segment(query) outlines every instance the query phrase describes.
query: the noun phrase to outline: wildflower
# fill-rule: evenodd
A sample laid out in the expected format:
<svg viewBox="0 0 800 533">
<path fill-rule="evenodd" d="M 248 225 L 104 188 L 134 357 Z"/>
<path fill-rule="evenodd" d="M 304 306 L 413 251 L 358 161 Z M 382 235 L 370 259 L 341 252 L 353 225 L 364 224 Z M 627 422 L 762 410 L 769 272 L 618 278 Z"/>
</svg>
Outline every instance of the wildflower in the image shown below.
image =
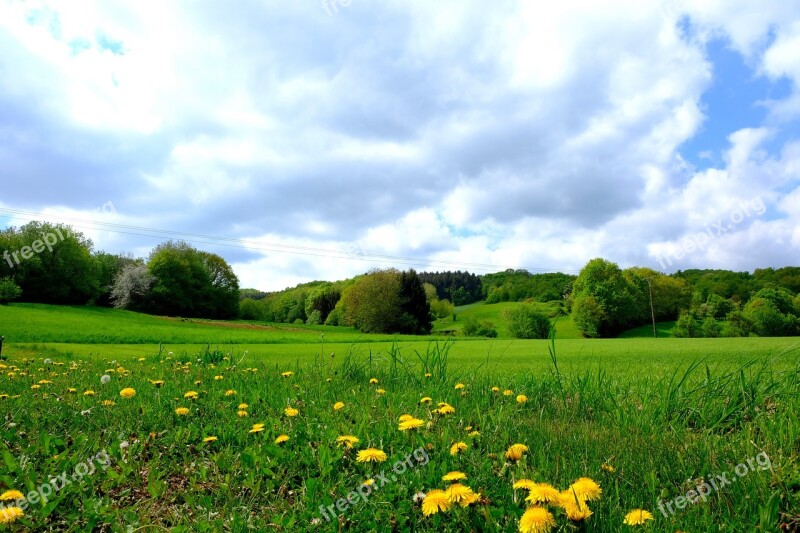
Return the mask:
<svg viewBox="0 0 800 533">
<path fill-rule="evenodd" d="M 561 493 L 561 497 L 558 505 L 564 509 L 568 519 L 572 521 L 581 521 L 590 517 L 593 513 L 588 507 L 585 501 L 576 499 L 575 495 L 568 490 Z"/>
<path fill-rule="evenodd" d="M 233 396 L 237 394 L 237 393 L 235 390 L 231 389 L 227 390 L 226 389 L 225 396 L 228 397 Z"/>
<path fill-rule="evenodd" d="M 386 393 L 386 391 L 384 389 L 380 388 L 375 390 L 378 395 L 382 395 Z"/>
<path fill-rule="evenodd" d="M 246 403 L 240 403 L 237 408 L 240 410 L 243 410 L 248 409 L 249 405 Z"/>
<path fill-rule="evenodd" d="M 465 451 L 468 447 L 466 443 L 462 442 L 456 442 L 451 446 L 450 451 L 451 455 L 455 456 L 456 455 L 461 452 Z"/>
<path fill-rule="evenodd" d="M 199 395 L 198 392 L 194 391 L 189 391 L 184 394 L 184 398 L 187 399 L 193 400 L 197 399 Z"/>
<path fill-rule="evenodd" d="M 275 444 L 281 444 L 288 441 L 289 440 L 289 436 L 285 434 L 283 434 L 278 436 L 275 440 Z"/>
<path fill-rule="evenodd" d="M 510 446 L 505 453 L 505 457 L 512 461 L 517 461 L 521 459 L 524 453 L 528 451 L 528 447 L 526 445 L 517 443 Z"/>
<path fill-rule="evenodd" d="M 445 415 L 455 413 L 455 408 L 448 404 L 446 404 L 438 408 L 436 411 L 440 414 Z"/>
<path fill-rule="evenodd" d="M 424 498 L 422 504 L 422 510 L 424 515 L 427 516 L 438 513 L 440 511 L 446 511 L 451 507 L 451 502 L 446 492 L 439 489 L 435 489 L 430 491 Z"/>
<path fill-rule="evenodd" d="M 641 509 L 635 509 L 627 513 L 624 519 L 624 524 L 632 526 L 645 524 L 647 520 L 653 520 L 654 518 L 652 514 L 648 511 Z"/>
<path fill-rule="evenodd" d="M 430 404 L 432 401 L 433 400 L 429 397 L 424 397 L 418 402 L 421 404 Z"/>
<path fill-rule="evenodd" d="M 103 406 L 113 406 L 117 404 L 114 401 L 110 400 L 104 400 L 102 403 Z"/>
<path fill-rule="evenodd" d="M 425 377 L 428 378 L 432 377 L 432 374 L 430 373 L 425 373 Z"/>
<path fill-rule="evenodd" d="M 382 451 L 378 449 L 374 448 L 369 448 L 358 452 L 356 460 L 359 462 L 383 462 L 387 460 L 387 455 Z"/>
<path fill-rule="evenodd" d="M 161 387 L 163 386 L 165 382 L 162 380 L 149 380 L 150 383 L 156 387 Z"/>
<path fill-rule="evenodd" d="M 522 404 L 526 403 L 528 399 L 527 400 L 527 396 L 521 394 L 516 397 L 516 399 L 517 403 Z"/>
<path fill-rule="evenodd" d="M 337 444 L 342 445 L 342 444 L 348 449 L 352 448 L 356 444 L 360 441 L 357 437 L 350 435 L 346 435 L 342 436 L 338 436 L 336 440 Z"/>
<path fill-rule="evenodd" d="M 421 427 L 426 424 L 423 420 L 412 417 L 401 422 L 397 428 L 401 431 L 406 431 L 416 429 Z"/>
<path fill-rule="evenodd" d="M 9 395 L 7 394 L 0 394 L 0 400 L 4 400 L 9 398 Z M 74 393 L 74 389 L 70 389 L 73 391 Z"/>
<path fill-rule="evenodd" d="M 371 478 L 366 480 L 361 484 L 364 486 L 370 486 L 374 484 L 375 483 L 374 479 Z"/>
<path fill-rule="evenodd" d="M 95 394 L 96 393 L 92 390 L 87 390 L 82 394 L 85 396 L 94 396 Z"/>
<path fill-rule="evenodd" d="M 529 490 L 538 484 L 533 481 L 529 479 L 523 478 L 516 481 L 513 485 L 513 489 L 522 489 Z"/>
<path fill-rule="evenodd" d="M 135 389 L 131 388 L 125 388 L 120 391 L 120 397 L 128 399 L 133 397 L 137 394 L 136 393 Z"/>
<path fill-rule="evenodd" d="M 460 390 L 465 388 L 465 385 L 463 383 L 459 383 L 455 385 L 455 390 Z"/>
<path fill-rule="evenodd" d="M 102 375 L 104 376 L 101 376 L 100 380 L 102 384 L 106 384 L 110 382 L 111 378 L 110 375 L 106 374 Z"/>
<path fill-rule="evenodd" d="M 224 379 L 222 375 L 215 375 L 213 379 L 216 381 L 218 381 Z"/>
<path fill-rule="evenodd" d="M 398 422 L 400 422 L 401 423 L 414 418 L 414 416 L 410 414 L 403 414 L 398 418 Z"/>
<path fill-rule="evenodd" d="M 41 385 L 37 384 L 33 384 L 32 386 L 31 384 L 31 389 L 37 389 L 41 388 Z"/>
<path fill-rule="evenodd" d="M 472 438 L 476 438 L 480 436 L 480 432 L 476 430 L 469 433 L 468 436 Z"/>
<path fill-rule="evenodd" d="M 457 481 L 464 480 L 468 477 L 462 472 L 454 471 L 448 473 L 442 477 L 442 481 Z"/>
<path fill-rule="evenodd" d="M 370 384 L 376 384 L 380 382 L 375 378 L 371 378 L 369 381 Z"/>
<path fill-rule="evenodd" d="M 601 465 L 601 469 L 609 473 L 613 473 L 616 471 L 615 467 L 609 464 L 605 463 Z"/>
<path fill-rule="evenodd" d="M 291 371 L 286 371 L 286 372 L 281 373 L 282 377 L 287 378 L 293 375 L 294 373 Z"/>
<path fill-rule="evenodd" d="M 175 409 L 175 414 L 179 416 L 183 416 L 187 415 L 190 411 L 188 408 L 184 407 L 179 407 Z"/>
<path fill-rule="evenodd" d="M 446 493 L 452 503 L 462 503 L 471 500 L 474 493 L 471 488 L 460 483 L 454 483 L 447 488 Z"/>
<path fill-rule="evenodd" d="M 284 411 L 284 414 L 289 417 L 294 417 L 298 416 L 299 412 L 300 411 L 296 409 L 291 407 L 286 407 Z"/>
<path fill-rule="evenodd" d="M 558 490 L 551 485 L 546 483 L 537 483 L 529 488 L 529 494 L 526 498 L 526 501 L 536 504 L 542 504 L 555 503 L 559 502 L 560 494 Z"/>
<path fill-rule="evenodd" d="M 0 501 L 11 501 L 20 499 L 24 498 L 24 494 L 17 490 L 8 490 L 0 494 Z"/>
<path fill-rule="evenodd" d="M 24 512 L 18 507 L 15 506 L 11 507 L 3 508 L 0 512 L 0 524 L 7 524 L 15 522 L 18 519 L 24 516 Z"/>
<path fill-rule="evenodd" d="M 541 507 L 532 507 L 527 509 L 520 519 L 519 530 L 522 533 L 545 533 L 551 530 L 556 524 L 554 517 L 549 511 Z"/>
<path fill-rule="evenodd" d="M 248 412 L 245 410 L 238 410 L 237 412 L 237 416 L 242 418 L 247 417 L 248 417 Z"/>
<path fill-rule="evenodd" d="M 589 478 L 583 477 L 577 480 L 569 487 L 568 491 L 573 493 L 578 500 L 585 501 L 590 501 L 599 500 L 602 492 L 602 490 L 598 484 Z"/>
<path fill-rule="evenodd" d="M 251 434 L 262 432 L 266 429 L 265 428 L 264 424 L 254 424 L 252 428 L 247 432 Z"/>
<path fill-rule="evenodd" d="M 217 441 L 219 439 L 215 436 L 210 436 L 203 439 L 204 444 L 205 443 L 208 443 Z"/>
<path fill-rule="evenodd" d="M 509 389 L 507 389 L 503 391 L 503 395 L 505 396 L 509 396 L 513 395 L 513 390 Z"/>
<path fill-rule="evenodd" d="M 343 402 L 339 401 L 340 402 L 336 402 L 333 406 L 334 411 L 338 411 L 344 408 L 345 406 L 345 404 Z"/>
<path fill-rule="evenodd" d="M 498 393 L 500 390 L 500 388 L 496 386 L 493 386 L 491 389 L 492 392 L 494 393 Z"/>
</svg>

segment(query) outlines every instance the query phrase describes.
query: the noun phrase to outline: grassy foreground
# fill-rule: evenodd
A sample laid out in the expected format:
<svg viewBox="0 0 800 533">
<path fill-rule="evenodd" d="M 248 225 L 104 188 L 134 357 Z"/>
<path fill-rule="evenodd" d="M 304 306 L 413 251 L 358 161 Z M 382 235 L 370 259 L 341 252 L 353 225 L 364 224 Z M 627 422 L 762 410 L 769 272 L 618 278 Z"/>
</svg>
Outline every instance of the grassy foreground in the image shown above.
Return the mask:
<svg viewBox="0 0 800 533">
<path fill-rule="evenodd" d="M 512 372 L 457 362 L 456 346 L 431 344 L 415 353 L 395 345 L 379 357 L 357 354 L 283 366 L 249 355 L 241 362 L 216 349 L 154 354 L 124 359 L 28 354 L 16 348 L 0 372 L 0 402 L 6 415 L 0 430 L 0 490 L 20 490 L 27 498 L 6 504 L 28 505 L 10 530 L 123 531 L 142 529 L 185 531 L 387 531 L 517 531 L 526 508 L 541 507 L 551 514 L 557 531 L 622 532 L 625 514 L 640 507 L 654 514 L 642 528 L 652 531 L 774 531 L 800 523 L 797 489 L 800 483 L 798 456 L 800 386 L 796 350 L 777 352 L 759 362 L 715 367 L 672 361 L 671 372 L 644 374 L 563 367 L 559 341 L 555 360 L 545 351 L 538 356 L 548 367 Z M 602 492 L 577 490 L 552 500 L 526 503 L 530 491 L 513 487 L 520 480 L 549 483 L 562 492 L 583 476 L 597 482 Z M 453 483 L 442 479 L 449 472 L 461 472 L 467 477 L 435 506 L 413 501 L 420 491 L 433 497 Z M 398 419 L 405 414 L 419 420 L 419 427 L 401 432 Z M 370 452 L 380 462 L 359 462 L 359 453 L 372 448 L 384 453 Z M 506 452 L 515 443 L 527 447 L 517 461 Z M 336 440 L 344 435 L 358 438 L 351 450 Z M 687 505 L 686 495 L 698 490 L 705 497 Z M 539 488 L 530 495 L 546 499 Z"/>
</svg>

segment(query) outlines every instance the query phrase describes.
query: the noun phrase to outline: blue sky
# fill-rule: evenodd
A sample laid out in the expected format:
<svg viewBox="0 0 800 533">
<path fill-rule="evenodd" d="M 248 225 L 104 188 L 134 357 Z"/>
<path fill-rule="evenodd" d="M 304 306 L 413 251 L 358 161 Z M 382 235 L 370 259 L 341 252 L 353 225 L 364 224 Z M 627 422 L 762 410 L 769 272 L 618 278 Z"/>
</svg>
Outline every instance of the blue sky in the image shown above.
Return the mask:
<svg viewBox="0 0 800 533">
<path fill-rule="evenodd" d="M 242 0 L 234 8 L 210 1 L 163 5 L 118 1 L 0 0 L 0 225 L 20 225 L 33 218 L 69 222 L 92 239 L 97 249 L 146 256 L 159 241 L 182 237 L 229 260 L 244 286 L 273 290 L 315 279 L 339 279 L 383 266 L 490 271 L 512 268 L 576 272 L 592 257 L 662 269 L 725 268 L 740 270 L 798 264 L 800 237 L 800 3 L 780 1 L 568 0 L 551 6 L 526 2 L 329 0 L 294 2 Z"/>
</svg>

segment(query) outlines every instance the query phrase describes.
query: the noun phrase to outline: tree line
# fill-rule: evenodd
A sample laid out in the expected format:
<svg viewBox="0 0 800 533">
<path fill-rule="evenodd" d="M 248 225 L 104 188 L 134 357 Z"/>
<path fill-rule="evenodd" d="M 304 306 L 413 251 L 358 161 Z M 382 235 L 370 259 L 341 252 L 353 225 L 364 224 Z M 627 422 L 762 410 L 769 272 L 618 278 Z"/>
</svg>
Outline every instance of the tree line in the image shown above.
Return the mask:
<svg viewBox="0 0 800 533">
<path fill-rule="evenodd" d="M 239 310 L 239 281 L 228 263 L 218 255 L 198 250 L 184 242 L 169 241 L 156 246 L 146 258 L 135 258 L 129 254 L 113 254 L 94 250 L 93 242 L 69 225 L 33 221 L 20 227 L 11 227 L 0 231 L 0 250 L 3 260 L 0 264 L 0 303 L 16 300 L 46 304 L 111 306 L 158 315 L 228 319 L 237 317 Z"/>
</svg>

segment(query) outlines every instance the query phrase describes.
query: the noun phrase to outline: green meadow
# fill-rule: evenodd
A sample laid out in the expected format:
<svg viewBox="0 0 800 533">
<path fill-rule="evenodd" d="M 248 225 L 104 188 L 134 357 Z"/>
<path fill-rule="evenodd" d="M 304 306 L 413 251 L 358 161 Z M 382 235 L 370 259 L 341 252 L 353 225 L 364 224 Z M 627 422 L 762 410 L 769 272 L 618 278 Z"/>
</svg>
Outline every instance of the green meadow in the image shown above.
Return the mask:
<svg viewBox="0 0 800 533">
<path fill-rule="evenodd" d="M 8 508 L 25 506 L 22 517 L 4 527 L 11 531 L 521 531 L 530 524 L 526 509 L 542 508 L 553 517 L 553 531 L 789 531 L 800 526 L 799 344 L 792 338 L 688 339 L 638 337 L 586 340 L 571 336 L 565 318 L 555 339 L 526 341 L 507 338 L 477 339 L 441 334 L 430 337 L 364 335 L 347 328 L 216 322 L 163 318 L 107 309 L 20 304 L 0 307 L 0 334 L 6 337 L 0 371 L 0 404 L 5 415 L 0 430 L 0 487 L 24 493 L 24 499 L 0 502 Z M 457 322 L 471 312 L 500 326 L 504 304 L 459 308 Z M 540 502 L 540 490 L 513 487 L 549 483 L 559 498 Z M 639 508 L 653 514 L 643 525 L 626 525 L 626 515 Z M 598 485 L 599 493 L 584 494 L 576 481 L 586 477 Z M 465 476 L 456 488 L 442 477 L 453 471 Z M 418 427 L 401 430 L 401 415 L 420 421 Z M 336 439 L 347 435 L 359 439 L 350 449 Z M 515 443 L 526 447 L 519 457 L 507 453 Z M 451 321 L 437 324 L 438 331 L 456 329 Z"/>
</svg>

